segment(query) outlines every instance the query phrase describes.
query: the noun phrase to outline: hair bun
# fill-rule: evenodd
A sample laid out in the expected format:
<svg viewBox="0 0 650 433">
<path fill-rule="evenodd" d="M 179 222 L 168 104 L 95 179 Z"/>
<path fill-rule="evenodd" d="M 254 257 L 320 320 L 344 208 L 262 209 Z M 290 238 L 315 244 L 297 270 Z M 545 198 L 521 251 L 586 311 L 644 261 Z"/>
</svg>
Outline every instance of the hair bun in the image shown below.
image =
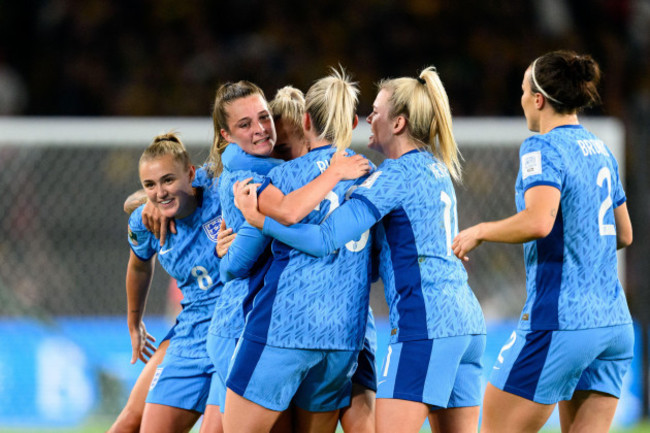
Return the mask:
<svg viewBox="0 0 650 433">
<path fill-rule="evenodd" d="M 575 57 L 574 66 L 577 77 L 575 77 L 587 82 L 593 81 L 596 75 L 595 63 L 591 56 L 585 55 Z"/>
</svg>

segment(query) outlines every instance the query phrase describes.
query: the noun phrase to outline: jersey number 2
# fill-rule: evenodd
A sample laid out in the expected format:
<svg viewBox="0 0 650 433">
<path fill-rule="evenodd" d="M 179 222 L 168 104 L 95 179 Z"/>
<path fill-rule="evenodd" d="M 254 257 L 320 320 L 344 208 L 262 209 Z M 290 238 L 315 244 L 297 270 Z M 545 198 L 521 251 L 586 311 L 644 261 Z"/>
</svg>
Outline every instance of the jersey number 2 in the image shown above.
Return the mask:
<svg viewBox="0 0 650 433">
<path fill-rule="evenodd" d="M 598 218 L 599 230 L 601 236 L 616 235 L 615 225 L 611 224 L 605 224 L 604 219 L 607 212 L 612 206 L 613 204 L 611 197 L 611 173 L 608 167 L 602 167 L 598 173 L 597 180 L 597 185 L 602 188 L 604 180 L 607 184 L 607 194 L 605 198 L 602 202 L 599 209 Z"/>
</svg>

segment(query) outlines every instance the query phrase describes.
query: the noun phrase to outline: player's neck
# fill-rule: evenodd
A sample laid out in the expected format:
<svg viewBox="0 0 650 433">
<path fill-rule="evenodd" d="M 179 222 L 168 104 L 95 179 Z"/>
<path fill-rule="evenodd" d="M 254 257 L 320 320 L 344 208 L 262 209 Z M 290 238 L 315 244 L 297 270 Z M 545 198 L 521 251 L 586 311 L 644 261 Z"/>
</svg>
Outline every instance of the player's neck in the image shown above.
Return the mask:
<svg viewBox="0 0 650 433">
<path fill-rule="evenodd" d="M 403 155 L 419 147 L 417 143 L 412 140 L 410 140 L 403 136 L 395 136 L 395 139 L 393 145 L 389 146 L 388 151 L 387 158 L 393 159 L 397 159 Z"/>
<path fill-rule="evenodd" d="M 568 114 L 561 114 L 553 112 L 541 117 L 540 120 L 540 134 L 545 134 L 557 127 L 565 125 L 578 125 L 579 123 L 578 117 L 576 113 Z"/>
<path fill-rule="evenodd" d="M 332 144 L 329 140 L 315 139 L 311 139 L 309 142 L 309 148 L 313 150 L 314 149 L 330 145 Z"/>
</svg>

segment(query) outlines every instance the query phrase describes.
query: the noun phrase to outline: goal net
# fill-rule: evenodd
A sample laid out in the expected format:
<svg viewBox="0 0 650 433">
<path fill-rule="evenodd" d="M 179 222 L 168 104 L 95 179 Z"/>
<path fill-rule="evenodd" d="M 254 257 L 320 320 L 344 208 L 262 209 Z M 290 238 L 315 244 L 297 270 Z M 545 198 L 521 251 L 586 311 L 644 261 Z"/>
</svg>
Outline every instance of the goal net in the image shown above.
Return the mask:
<svg viewBox="0 0 650 433">
<path fill-rule="evenodd" d="M 141 152 L 156 134 L 173 129 L 179 132 L 198 166 L 207 157 L 212 137 L 212 123 L 207 118 L 14 118 L 0 118 L 0 187 L 3 195 L 0 217 L 0 316 L 119 315 L 125 311 L 124 278 L 129 249 L 126 239 L 127 216 L 122 212 L 122 204 L 127 195 L 140 188 L 137 173 L 137 162 Z M 523 118 L 457 118 L 454 123 L 454 132 L 463 156 L 463 183 L 456 186 L 460 230 L 481 221 L 504 218 L 514 213 L 514 184 L 518 168 L 518 147 L 529 134 Z M 522 249 L 520 245 L 486 244 L 472 254 L 466 266 L 472 286 L 489 318 L 516 317 L 525 302 L 525 291 Z M 624 135 L 622 124 L 611 118 L 588 118 L 582 123 L 607 143 L 619 161 L 623 161 Z M 149 300 L 148 314 L 165 314 L 168 276 L 158 268 Z M 371 130 L 365 121 L 354 132 L 353 149 L 365 153 L 378 165 L 382 156 L 365 148 Z M 380 282 L 373 288 L 372 305 L 379 316 L 387 314 Z"/>
</svg>

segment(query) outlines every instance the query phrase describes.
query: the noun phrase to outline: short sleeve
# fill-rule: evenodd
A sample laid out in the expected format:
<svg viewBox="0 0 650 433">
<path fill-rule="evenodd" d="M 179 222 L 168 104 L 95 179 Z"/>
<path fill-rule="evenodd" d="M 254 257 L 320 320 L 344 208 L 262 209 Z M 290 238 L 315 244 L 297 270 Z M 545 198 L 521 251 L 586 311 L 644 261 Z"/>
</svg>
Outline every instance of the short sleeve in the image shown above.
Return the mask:
<svg viewBox="0 0 650 433">
<path fill-rule="evenodd" d="M 618 207 L 626 202 L 626 196 L 620 177 L 618 164 L 612 155 L 614 172 L 613 193 L 613 197 L 614 208 Z"/>
<path fill-rule="evenodd" d="M 135 210 L 130 216 L 128 224 L 128 241 L 133 251 L 137 257 L 144 261 L 151 259 L 157 251 L 154 245 L 157 241 L 151 232 L 146 229 L 142 221 L 142 211 L 145 205 L 142 205 Z"/>
<path fill-rule="evenodd" d="M 555 187 L 561 191 L 563 182 L 563 167 L 561 155 L 552 145 L 538 136 L 534 136 L 525 140 L 520 149 L 520 173 L 524 192 L 530 188 L 535 186 L 544 185 Z"/>
</svg>

